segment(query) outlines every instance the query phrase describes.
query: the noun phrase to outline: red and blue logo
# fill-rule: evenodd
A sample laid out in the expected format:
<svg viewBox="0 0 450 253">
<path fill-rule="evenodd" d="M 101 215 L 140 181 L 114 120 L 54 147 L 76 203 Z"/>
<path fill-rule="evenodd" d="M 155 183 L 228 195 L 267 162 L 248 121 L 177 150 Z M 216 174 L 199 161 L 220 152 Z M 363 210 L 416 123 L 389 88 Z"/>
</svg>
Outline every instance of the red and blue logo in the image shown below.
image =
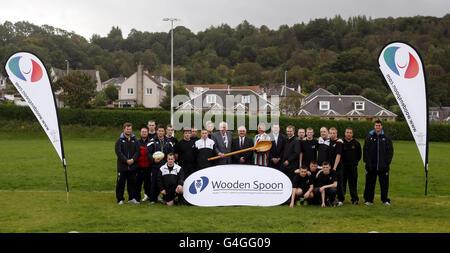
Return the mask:
<svg viewBox="0 0 450 253">
<path fill-rule="evenodd" d="M 8 65 L 12 73 L 18 78 L 24 81 L 28 81 L 35 82 L 41 80 L 43 73 L 42 68 L 37 62 L 30 58 L 31 64 L 27 69 L 24 69 L 24 67 L 19 66 L 19 63 L 24 60 L 26 59 L 21 56 L 18 56 L 13 58 L 9 61 Z"/>
<path fill-rule="evenodd" d="M 408 51 L 409 57 L 409 62 L 401 65 L 400 66 L 396 60 L 396 54 L 399 47 L 394 46 L 387 48 L 384 52 L 384 59 L 389 68 L 396 74 L 401 77 L 399 69 L 403 69 L 406 68 L 406 71 L 404 73 L 404 78 L 410 79 L 416 77 L 419 72 L 419 66 L 417 61 L 415 57 L 409 52 Z"/>
</svg>

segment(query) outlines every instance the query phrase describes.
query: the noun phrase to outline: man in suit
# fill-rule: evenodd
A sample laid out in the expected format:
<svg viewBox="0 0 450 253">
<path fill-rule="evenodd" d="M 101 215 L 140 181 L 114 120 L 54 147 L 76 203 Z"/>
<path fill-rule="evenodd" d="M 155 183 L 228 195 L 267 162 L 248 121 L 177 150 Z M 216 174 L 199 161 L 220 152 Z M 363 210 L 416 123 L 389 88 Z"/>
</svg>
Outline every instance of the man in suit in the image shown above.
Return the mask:
<svg viewBox="0 0 450 253">
<path fill-rule="evenodd" d="M 294 172 L 299 166 L 299 161 L 300 147 L 300 143 L 295 136 L 295 126 L 289 125 L 286 129 L 287 139 L 285 142 L 284 150 L 284 154 L 282 155 L 282 159 L 280 160 L 281 166 L 281 171 L 287 175 L 292 181 L 294 177 Z"/>
<path fill-rule="evenodd" d="M 222 121 L 219 125 L 219 132 L 214 133 L 211 135 L 211 139 L 215 142 L 215 150 L 218 155 L 222 157 L 223 158 L 218 159 L 216 164 L 219 165 L 231 164 L 231 157 L 224 157 L 226 153 L 232 152 L 231 151 L 232 137 L 232 133 L 229 131 L 227 131 L 227 123 Z"/>
<path fill-rule="evenodd" d="M 250 138 L 246 137 L 246 130 L 245 126 L 240 126 L 238 129 L 238 133 L 240 135 L 236 138 L 232 140 L 232 152 L 248 148 L 253 147 L 253 140 Z M 242 153 L 238 154 L 232 156 L 232 163 L 235 164 L 250 164 L 252 163 L 252 159 L 253 153 L 252 151 Z"/>
<path fill-rule="evenodd" d="M 272 142 L 272 146 L 270 150 L 269 157 L 269 167 L 275 168 L 276 169 L 280 169 L 281 164 L 282 156 L 284 153 L 284 149 L 286 141 L 286 137 L 282 134 L 280 134 L 280 128 L 279 124 L 275 124 L 273 125 L 272 126 L 272 133 L 269 134 L 270 137 Z"/>
</svg>

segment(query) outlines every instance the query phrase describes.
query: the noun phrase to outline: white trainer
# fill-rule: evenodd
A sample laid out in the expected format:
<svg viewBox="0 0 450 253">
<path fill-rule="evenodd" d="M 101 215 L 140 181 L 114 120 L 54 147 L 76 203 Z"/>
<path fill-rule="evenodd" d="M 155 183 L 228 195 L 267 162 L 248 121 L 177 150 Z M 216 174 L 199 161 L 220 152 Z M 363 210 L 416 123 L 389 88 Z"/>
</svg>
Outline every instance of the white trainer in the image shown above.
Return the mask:
<svg viewBox="0 0 450 253">
<path fill-rule="evenodd" d="M 365 202 L 364 204 L 367 206 L 373 205 L 373 203 L 371 202 Z"/>
<path fill-rule="evenodd" d="M 145 193 L 144 195 L 144 199 L 143 197 L 142 201 L 147 201 L 149 199 L 147 195 Z"/>
<path fill-rule="evenodd" d="M 387 202 L 382 203 L 387 206 L 390 206 L 390 204 L 391 203 Z"/>
<path fill-rule="evenodd" d="M 339 201 L 337 205 L 338 206 L 343 206 L 344 205 L 343 202 Z"/>
<path fill-rule="evenodd" d="M 137 199 L 132 199 L 128 201 L 128 203 L 139 204 L 141 203 L 135 200 Z"/>
<path fill-rule="evenodd" d="M 118 202 L 119 205 L 123 205 L 124 203 L 122 199 L 120 202 Z"/>
</svg>

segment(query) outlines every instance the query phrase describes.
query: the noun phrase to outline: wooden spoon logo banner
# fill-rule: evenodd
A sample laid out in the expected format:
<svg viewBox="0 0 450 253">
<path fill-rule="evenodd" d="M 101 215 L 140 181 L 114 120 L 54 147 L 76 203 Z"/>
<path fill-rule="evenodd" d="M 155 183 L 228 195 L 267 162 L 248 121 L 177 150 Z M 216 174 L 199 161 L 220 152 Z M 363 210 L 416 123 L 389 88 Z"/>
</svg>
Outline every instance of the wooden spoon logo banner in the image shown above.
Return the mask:
<svg viewBox="0 0 450 253">
<path fill-rule="evenodd" d="M 273 168 L 250 165 L 220 165 L 207 168 L 196 172 L 190 175 L 185 181 L 183 186 L 184 192 L 184 197 L 189 203 L 199 206 L 274 206 L 282 204 L 291 197 L 292 189 L 292 184 L 289 178 L 283 173 Z"/>
</svg>

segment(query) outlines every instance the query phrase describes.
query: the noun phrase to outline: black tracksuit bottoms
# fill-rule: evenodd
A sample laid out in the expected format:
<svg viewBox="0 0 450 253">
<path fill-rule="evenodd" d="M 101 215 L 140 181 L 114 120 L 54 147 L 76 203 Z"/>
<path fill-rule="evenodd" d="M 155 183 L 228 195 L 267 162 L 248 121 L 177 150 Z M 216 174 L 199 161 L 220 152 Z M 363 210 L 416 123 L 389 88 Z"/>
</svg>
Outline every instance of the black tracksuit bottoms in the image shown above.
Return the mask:
<svg viewBox="0 0 450 253">
<path fill-rule="evenodd" d="M 343 176 L 343 180 L 342 185 L 343 195 L 345 196 L 346 192 L 347 184 L 348 181 L 348 185 L 350 193 L 352 203 L 359 200 L 357 189 L 358 175 L 358 169 L 357 165 L 345 165 L 344 167 Z"/>
<path fill-rule="evenodd" d="M 151 168 L 149 167 L 138 167 L 137 175 L 137 179 L 136 186 L 137 186 L 136 191 L 138 199 L 137 198 L 138 202 L 142 197 L 141 195 L 142 185 L 143 185 L 145 195 L 150 196 L 151 182 Z"/>
<path fill-rule="evenodd" d="M 389 171 L 378 171 L 374 170 L 376 171 L 366 171 L 366 181 L 364 194 L 364 198 L 366 202 L 372 202 L 373 204 L 376 183 L 377 175 L 379 180 L 381 193 L 381 200 L 383 203 L 386 202 L 390 202 L 390 199 L 388 198 L 389 176 Z"/>
<path fill-rule="evenodd" d="M 161 191 L 158 186 L 158 172 L 160 168 L 163 164 L 164 163 L 160 162 L 161 164 L 151 166 L 151 175 L 150 190 L 150 194 L 148 195 L 150 203 L 151 202 L 156 202 L 158 199 L 159 194 L 160 196 L 160 191 Z"/>
<path fill-rule="evenodd" d="M 127 171 L 123 172 L 118 172 L 118 174 L 116 184 L 116 194 L 117 202 L 119 202 L 126 199 L 124 199 L 125 183 L 127 186 L 127 190 L 129 198 L 129 200 L 130 200 L 134 198 L 138 201 L 140 200 L 135 198 L 137 198 L 136 193 L 136 184 L 137 172 L 135 171 Z"/>
<path fill-rule="evenodd" d="M 337 195 L 338 201 L 343 202 L 344 202 L 345 196 L 343 181 L 343 175 L 344 173 L 342 168 L 338 168 L 336 171 L 337 182 L 337 186 L 336 191 L 337 189 Z"/>
</svg>

